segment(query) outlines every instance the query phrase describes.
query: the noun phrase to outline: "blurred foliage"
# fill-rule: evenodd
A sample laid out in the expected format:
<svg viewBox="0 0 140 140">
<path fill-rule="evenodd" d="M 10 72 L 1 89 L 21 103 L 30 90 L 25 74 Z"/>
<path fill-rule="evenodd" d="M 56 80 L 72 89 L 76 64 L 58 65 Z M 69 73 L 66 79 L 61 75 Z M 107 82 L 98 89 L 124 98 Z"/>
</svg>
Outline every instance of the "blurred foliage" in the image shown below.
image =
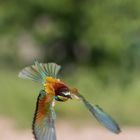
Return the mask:
<svg viewBox="0 0 140 140">
<path fill-rule="evenodd" d="M 6 0 L 0 2 L 0 34 L 7 37 L 7 35 L 13 37 L 17 37 L 23 33 L 31 35 L 34 39 L 42 48 L 42 52 L 45 52 L 43 59 L 49 61 L 53 61 L 63 64 L 61 63 L 67 64 L 71 62 L 94 65 L 102 65 L 102 62 L 108 62 L 112 64 L 119 64 L 123 65 L 131 61 L 132 65 L 135 65 L 140 58 L 140 54 L 135 52 L 140 51 L 140 43 L 139 39 L 140 33 L 140 7 L 139 9 L 140 2 L 137 0 L 112 0 L 69 0 L 35 0 L 37 1 L 29 0 L 25 0 L 21 1 L 15 0 Z"/>
</svg>

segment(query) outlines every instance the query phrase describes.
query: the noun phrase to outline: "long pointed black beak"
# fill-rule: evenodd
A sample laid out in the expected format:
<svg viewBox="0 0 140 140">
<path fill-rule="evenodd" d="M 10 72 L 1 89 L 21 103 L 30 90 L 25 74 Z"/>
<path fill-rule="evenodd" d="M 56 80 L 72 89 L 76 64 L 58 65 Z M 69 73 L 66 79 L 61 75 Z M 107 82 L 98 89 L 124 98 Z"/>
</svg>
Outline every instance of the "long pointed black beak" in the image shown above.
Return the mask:
<svg viewBox="0 0 140 140">
<path fill-rule="evenodd" d="M 72 96 L 70 95 L 65 96 L 70 99 L 72 99 Z"/>
</svg>

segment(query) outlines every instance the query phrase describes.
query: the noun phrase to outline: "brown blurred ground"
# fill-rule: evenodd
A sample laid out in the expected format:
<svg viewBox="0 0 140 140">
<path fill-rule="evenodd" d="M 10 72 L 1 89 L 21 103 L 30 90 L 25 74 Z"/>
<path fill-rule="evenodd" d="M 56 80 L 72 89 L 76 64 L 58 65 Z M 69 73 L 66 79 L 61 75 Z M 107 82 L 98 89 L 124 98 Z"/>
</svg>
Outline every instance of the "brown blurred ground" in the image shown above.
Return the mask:
<svg viewBox="0 0 140 140">
<path fill-rule="evenodd" d="M 121 134 L 117 135 L 115 135 L 109 132 L 104 129 L 96 128 L 89 126 L 88 128 L 87 126 L 84 128 L 77 128 L 71 125 L 66 122 L 62 122 L 57 124 L 57 136 L 58 140 L 140 140 L 140 128 L 124 128 Z M 23 131 L 19 130 L 16 129 L 13 122 L 7 119 L 0 118 L 0 140 L 34 140 L 33 137 L 33 136 L 30 130 Z"/>
</svg>

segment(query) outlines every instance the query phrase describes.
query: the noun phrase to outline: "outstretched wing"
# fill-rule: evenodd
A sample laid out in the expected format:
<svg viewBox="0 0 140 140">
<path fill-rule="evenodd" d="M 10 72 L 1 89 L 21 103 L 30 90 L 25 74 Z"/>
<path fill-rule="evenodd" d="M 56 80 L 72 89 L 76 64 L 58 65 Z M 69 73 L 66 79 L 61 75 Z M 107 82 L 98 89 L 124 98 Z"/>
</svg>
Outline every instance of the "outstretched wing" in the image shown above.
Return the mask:
<svg viewBox="0 0 140 140">
<path fill-rule="evenodd" d="M 53 98 L 53 96 L 49 95 L 46 94 L 44 90 L 41 90 L 38 97 L 36 106 L 36 110 L 35 113 L 32 127 L 33 131 L 33 133 L 35 137 L 36 140 L 56 140 L 55 127 L 54 123 L 55 117 L 56 119 L 55 113 L 52 106 Z"/>
<path fill-rule="evenodd" d="M 46 76 L 50 76 L 54 78 L 57 78 L 58 72 L 60 71 L 61 67 L 62 66 L 60 66 L 55 63 L 40 63 L 36 61 L 35 60 L 35 64 L 24 68 L 19 74 L 19 77 L 25 79 L 29 79 L 40 83 L 44 83 Z"/>
<path fill-rule="evenodd" d="M 78 94 L 78 97 L 82 100 L 84 104 L 87 108 L 99 122 L 105 126 L 106 128 L 112 132 L 117 134 L 121 132 L 121 131 L 118 124 L 106 113 L 98 106 L 96 104 L 96 106 L 89 103 L 82 95 Z"/>
</svg>

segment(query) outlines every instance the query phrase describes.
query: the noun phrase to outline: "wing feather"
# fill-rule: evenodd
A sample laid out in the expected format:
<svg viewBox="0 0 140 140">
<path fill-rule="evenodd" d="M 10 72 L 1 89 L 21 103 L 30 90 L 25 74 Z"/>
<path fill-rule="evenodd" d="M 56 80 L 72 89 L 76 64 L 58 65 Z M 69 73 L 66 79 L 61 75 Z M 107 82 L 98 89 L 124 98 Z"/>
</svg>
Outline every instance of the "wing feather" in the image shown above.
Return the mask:
<svg viewBox="0 0 140 140">
<path fill-rule="evenodd" d="M 28 79 L 32 80 L 36 82 L 43 83 L 43 85 L 46 77 L 46 76 L 50 76 L 54 78 L 58 78 L 57 77 L 59 70 L 60 72 L 61 66 L 56 64 L 57 63 L 40 63 L 36 61 L 35 60 L 35 64 L 30 66 L 25 67 L 19 74 L 19 77 L 24 79 Z"/>
<path fill-rule="evenodd" d="M 87 108 L 98 121 L 109 130 L 112 132 L 117 134 L 121 132 L 121 131 L 118 124 L 106 113 L 98 106 L 96 104 L 96 106 L 89 103 L 83 96 L 79 94 L 78 97 L 82 100 L 84 104 Z"/>
<path fill-rule="evenodd" d="M 55 118 L 55 113 L 53 108 L 52 105 L 53 97 L 49 95 L 46 94 L 44 90 L 41 90 L 37 100 L 36 109 L 33 121 L 32 130 L 33 128 L 33 133 L 35 137 L 36 140 L 56 140 L 55 128 L 54 121 L 56 117 Z"/>
</svg>

